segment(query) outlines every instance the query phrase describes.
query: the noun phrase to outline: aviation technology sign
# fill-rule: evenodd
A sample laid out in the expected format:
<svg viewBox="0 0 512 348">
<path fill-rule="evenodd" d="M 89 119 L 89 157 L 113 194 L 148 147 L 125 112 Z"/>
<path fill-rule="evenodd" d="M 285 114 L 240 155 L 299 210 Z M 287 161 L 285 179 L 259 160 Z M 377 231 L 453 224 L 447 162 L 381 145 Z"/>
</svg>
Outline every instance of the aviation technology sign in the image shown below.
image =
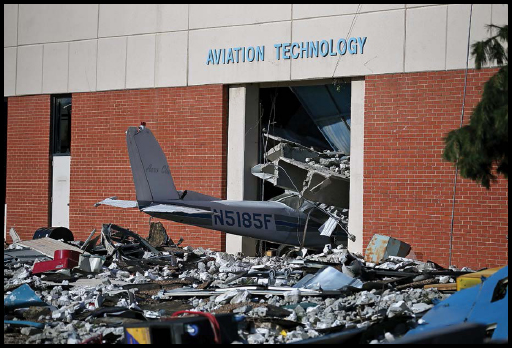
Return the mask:
<svg viewBox="0 0 512 348">
<path fill-rule="evenodd" d="M 279 43 L 273 44 L 274 54 L 277 60 L 286 59 L 298 59 L 344 55 L 348 53 L 352 55 L 357 54 L 363 54 L 367 37 L 352 37 L 348 39 L 341 38 L 336 41 L 332 39 L 325 40 Z M 206 65 L 233 64 L 258 61 L 265 61 L 265 46 L 232 47 L 231 48 L 209 49 L 206 61 Z"/>
</svg>

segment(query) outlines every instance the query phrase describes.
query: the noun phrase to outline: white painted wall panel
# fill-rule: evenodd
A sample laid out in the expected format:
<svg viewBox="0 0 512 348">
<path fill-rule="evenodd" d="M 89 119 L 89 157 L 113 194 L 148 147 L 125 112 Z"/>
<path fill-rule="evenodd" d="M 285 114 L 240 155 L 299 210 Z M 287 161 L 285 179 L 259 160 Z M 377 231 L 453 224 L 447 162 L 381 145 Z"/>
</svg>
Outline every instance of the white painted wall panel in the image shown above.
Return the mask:
<svg viewBox="0 0 512 348">
<path fill-rule="evenodd" d="M 157 46 L 156 51 L 155 86 L 158 87 L 183 86 L 187 85 L 187 50 L 188 32 L 174 32 L 172 33 L 157 34 L 156 43 Z"/>
<path fill-rule="evenodd" d="M 313 5 L 309 4 L 293 4 L 293 19 L 299 19 L 330 16 L 347 15 L 353 15 L 357 13 L 364 13 L 376 11 L 383 11 L 397 9 L 404 9 L 406 4 L 361 4 L 360 8 L 358 4 L 317 4 Z"/>
<path fill-rule="evenodd" d="M 199 30 L 190 32 L 189 43 L 190 50 L 189 55 L 189 85 L 194 85 L 216 83 L 232 83 L 255 82 L 277 81 L 290 80 L 290 60 L 276 60 L 273 44 L 281 42 L 289 42 L 291 37 L 291 27 L 290 22 L 280 22 L 267 24 Z M 265 55 L 264 62 L 245 62 L 215 65 L 206 65 L 209 49 L 257 46 L 265 45 Z"/>
<path fill-rule="evenodd" d="M 470 5 L 410 4 L 348 4 L 235 4 L 102 4 L 26 4 L 16 5 L 4 4 L 4 47 L 21 47 L 18 51 L 4 50 L 4 95 L 9 95 L 15 87 L 15 95 L 176 86 L 222 83 L 245 83 L 330 78 L 339 57 L 320 57 L 312 59 L 276 60 L 274 44 L 298 41 L 334 39 L 345 36 L 354 20 L 355 25 L 350 36 L 367 36 L 364 55 L 344 55 L 339 61 L 335 77 L 418 71 L 429 71 L 464 68 L 467 48 L 467 29 Z M 475 4 L 473 8 L 471 44 L 489 36 L 485 25 L 508 23 L 508 4 Z M 208 49 L 265 45 L 265 61 L 215 65 L 206 65 Z M 69 46 L 68 62 L 63 58 L 65 45 Z M 472 57 L 468 67 L 475 67 Z M 67 63 L 69 77 L 64 74 Z M 51 46 L 61 42 L 64 46 Z"/>
<path fill-rule="evenodd" d="M 42 90 L 42 76 L 43 54 L 43 45 L 34 45 L 32 46 L 22 46 L 18 47 L 17 59 L 16 88 L 16 94 L 40 94 Z"/>
<path fill-rule="evenodd" d="M 126 88 L 143 88 L 154 87 L 155 83 L 155 35 L 140 35 L 128 37 L 127 48 Z"/>
<path fill-rule="evenodd" d="M 504 26 L 502 25 L 508 24 L 508 4 L 492 4 L 492 24 L 499 26 Z M 508 49 L 508 42 L 503 45 Z M 496 33 L 496 31 L 493 32 Z"/>
<path fill-rule="evenodd" d="M 492 19 L 491 18 L 492 8 L 491 4 L 473 4 L 473 12 L 471 30 L 471 44 L 477 41 L 480 41 L 486 39 L 490 36 L 487 29 L 487 25 L 491 24 Z M 474 60 L 470 54 L 469 64 L 469 68 L 475 68 Z M 465 41 L 467 42 L 467 37 Z"/>
<path fill-rule="evenodd" d="M 42 93 L 64 93 L 68 92 L 68 65 L 69 59 L 68 55 L 69 49 L 69 43 L 60 43 L 44 45 L 43 64 L 43 82 Z"/>
<path fill-rule="evenodd" d="M 464 69 L 466 66 L 467 50 L 468 44 L 470 4 L 458 5 L 449 5 L 448 12 L 447 47 L 446 69 Z M 471 45 L 477 41 L 484 40 L 490 36 L 485 25 L 490 24 L 491 18 L 491 5 L 473 5 L 473 13 L 471 27 Z M 471 48 L 470 46 L 469 61 L 469 68 L 474 68 L 474 60 L 471 54 Z"/>
<path fill-rule="evenodd" d="M 19 23 L 18 44 L 24 44 L 45 43 L 87 39 L 97 38 L 98 10 L 98 4 L 93 4 L 20 4 L 19 7 Z"/>
<path fill-rule="evenodd" d="M 16 59 L 17 47 L 12 47 L 10 48 L 4 48 L 4 96 L 14 96 L 16 91 Z"/>
<path fill-rule="evenodd" d="M 406 42 L 405 65 L 405 72 L 432 70 L 445 70 L 446 46 L 447 10 L 447 6 L 432 6 L 406 10 Z"/>
<path fill-rule="evenodd" d="M 399 10 L 380 13 L 367 13 L 359 15 L 349 37 L 367 37 L 364 47 L 363 54 L 356 54 L 352 55 L 347 52 L 343 55 L 321 57 L 292 59 L 292 79 L 327 78 L 334 76 L 350 76 L 382 73 L 401 72 L 403 68 L 404 16 L 405 10 Z M 299 42 L 304 41 L 331 40 L 336 45 L 338 38 L 346 38 L 352 23 L 353 16 L 339 16 L 314 19 L 293 21 L 293 41 Z"/>
<path fill-rule="evenodd" d="M 492 4 L 492 24 L 500 26 L 507 24 L 508 24 L 508 4 Z"/>
<path fill-rule="evenodd" d="M 69 42 L 69 92 L 87 92 L 96 91 L 96 78 L 97 54 L 98 40 L 89 40 L 85 41 Z"/>
<path fill-rule="evenodd" d="M 157 7 L 158 22 L 157 31 L 160 32 L 172 31 L 187 30 L 188 28 L 188 19 L 189 15 L 188 10 L 189 4 L 158 4 Z"/>
<path fill-rule="evenodd" d="M 70 166 L 71 156 L 53 156 L 52 199 L 52 218 L 51 227 L 64 227 L 69 228 L 69 213 L 70 191 Z"/>
<path fill-rule="evenodd" d="M 114 38 L 100 39 L 98 43 L 97 89 L 98 90 L 109 90 L 124 89 L 126 81 L 126 51 L 127 37 L 121 37 L 119 38 Z"/>
<path fill-rule="evenodd" d="M 9 47 L 17 45 L 17 32 L 18 4 L 4 4 L 4 47 Z"/>
<path fill-rule="evenodd" d="M 413 8 L 429 6 L 435 6 L 439 4 L 406 4 L 406 7 L 409 8 Z"/>
<path fill-rule="evenodd" d="M 467 45 L 469 24 L 470 6 L 469 4 L 448 5 L 448 21 L 447 44 L 446 69 L 450 70 L 453 69 L 464 69 L 466 65 Z"/>
<path fill-rule="evenodd" d="M 330 16 L 350 14 L 355 14 L 358 8 L 358 4 L 316 4 L 313 6 L 310 4 L 293 4 L 293 19 L 310 18 L 325 16 Z"/>
<path fill-rule="evenodd" d="M 372 11 L 383 11 L 397 9 L 405 9 L 405 4 L 362 4 L 360 12 L 363 13 Z"/>
<path fill-rule="evenodd" d="M 99 16 L 99 37 L 106 37 L 128 35 L 153 33 L 157 31 L 157 4 L 101 4 Z"/>
<path fill-rule="evenodd" d="M 190 29 L 206 28 L 238 25 L 253 24 L 277 21 L 291 20 L 291 4 L 190 4 Z"/>
</svg>

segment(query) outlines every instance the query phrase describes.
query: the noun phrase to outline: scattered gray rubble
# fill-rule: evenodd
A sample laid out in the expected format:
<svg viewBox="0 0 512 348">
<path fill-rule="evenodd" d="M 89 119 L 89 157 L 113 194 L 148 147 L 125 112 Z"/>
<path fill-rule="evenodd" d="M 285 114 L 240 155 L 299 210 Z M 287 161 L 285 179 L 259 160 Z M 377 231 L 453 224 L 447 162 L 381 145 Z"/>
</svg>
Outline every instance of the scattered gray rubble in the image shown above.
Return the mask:
<svg viewBox="0 0 512 348">
<path fill-rule="evenodd" d="M 136 233 L 112 224 L 104 225 L 99 237 L 100 244 L 73 241 L 73 246 L 82 250 L 86 260 L 96 257 L 101 259 L 101 265 L 80 264 L 75 267 L 32 274 L 34 264 L 53 259 L 33 248 L 21 247 L 19 242 L 8 246 L 4 251 L 4 343 L 11 340 L 35 344 L 50 343 L 64 344 L 87 343 L 123 343 L 125 339 L 123 327 L 128 324 L 158 322 L 181 310 L 217 314 L 231 313 L 239 318 L 239 339 L 232 343 L 292 343 L 354 329 L 364 329 L 358 343 L 383 343 L 392 341 L 417 325 L 423 314 L 431 308 L 434 302 L 449 297 L 452 292 L 439 290 L 434 287 L 425 288 L 423 284 L 440 284 L 454 282 L 456 277 L 472 270 L 444 269 L 434 263 L 390 256 L 378 263 L 366 262 L 362 255 L 352 254 L 341 246 L 333 248 L 327 245 L 322 253 L 310 254 L 305 251 L 279 256 L 248 257 L 241 254 L 234 255 L 202 248 L 182 247 L 171 240 L 161 225 L 157 226 L 152 224 L 149 242 Z M 36 306 L 10 303 L 27 299 L 23 297 L 31 297 L 42 303 Z"/>
</svg>

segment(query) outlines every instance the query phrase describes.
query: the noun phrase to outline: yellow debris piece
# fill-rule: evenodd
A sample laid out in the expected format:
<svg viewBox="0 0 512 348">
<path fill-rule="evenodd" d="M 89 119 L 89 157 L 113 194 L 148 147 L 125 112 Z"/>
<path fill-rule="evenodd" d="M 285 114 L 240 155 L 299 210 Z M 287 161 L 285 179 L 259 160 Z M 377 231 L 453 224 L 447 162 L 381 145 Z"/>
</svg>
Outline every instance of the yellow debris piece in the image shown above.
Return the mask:
<svg viewBox="0 0 512 348">
<path fill-rule="evenodd" d="M 471 273 L 465 275 L 459 276 L 456 280 L 457 287 L 457 291 L 468 288 L 472 287 L 481 283 L 481 278 L 482 276 L 486 278 L 490 277 L 500 269 L 504 267 L 504 266 L 500 267 L 494 268 L 484 270 L 479 272 Z"/>
<path fill-rule="evenodd" d="M 127 334 L 132 337 L 128 337 L 128 342 L 132 344 L 151 344 L 151 341 L 149 332 L 149 328 L 126 328 L 126 330 Z"/>
</svg>

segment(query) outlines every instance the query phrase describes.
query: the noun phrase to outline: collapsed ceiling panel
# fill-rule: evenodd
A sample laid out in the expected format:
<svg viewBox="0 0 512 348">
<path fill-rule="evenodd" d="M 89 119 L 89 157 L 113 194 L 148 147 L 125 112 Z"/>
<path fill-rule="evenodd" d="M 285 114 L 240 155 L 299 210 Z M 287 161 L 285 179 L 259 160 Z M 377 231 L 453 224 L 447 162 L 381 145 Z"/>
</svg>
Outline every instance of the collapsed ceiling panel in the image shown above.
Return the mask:
<svg viewBox="0 0 512 348">
<path fill-rule="evenodd" d="M 349 86 L 342 85 L 338 91 L 333 85 L 325 85 L 323 86 L 307 86 L 289 87 L 295 94 L 306 111 L 330 145 L 337 151 L 340 151 L 346 154 L 350 154 L 350 126 L 351 122 L 350 113 L 350 105 L 351 91 Z"/>
<path fill-rule="evenodd" d="M 327 152 L 321 153 L 294 143 L 274 136 L 266 136 L 275 141 L 283 140 L 265 153 L 265 163 L 256 165 L 251 169 L 252 174 L 285 190 L 297 192 L 306 199 L 343 209 L 348 208 L 349 204 L 350 175 L 348 170 L 349 166 L 349 157 L 336 152 Z"/>
</svg>

